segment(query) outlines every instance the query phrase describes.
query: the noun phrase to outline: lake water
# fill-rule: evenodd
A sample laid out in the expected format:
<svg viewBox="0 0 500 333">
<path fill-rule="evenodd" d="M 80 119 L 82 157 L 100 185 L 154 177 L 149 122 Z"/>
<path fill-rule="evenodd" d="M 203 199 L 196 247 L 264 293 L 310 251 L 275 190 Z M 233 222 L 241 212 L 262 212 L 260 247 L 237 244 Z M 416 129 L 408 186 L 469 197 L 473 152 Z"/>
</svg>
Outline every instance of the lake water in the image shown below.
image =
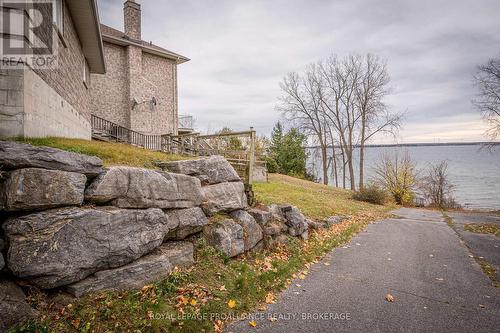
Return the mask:
<svg viewBox="0 0 500 333">
<path fill-rule="evenodd" d="M 481 149 L 481 145 L 464 145 L 458 146 L 450 145 L 448 146 L 389 147 L 367 147 L 366 152 L 365 174 L 367 179 L 373 176 L 373 166 L 385 153 L 402 152 L 408 151 L 412 158 L 416 162 L 419 169 L 424 169 L 431 164 L 446 160 L 448 164 L 448 172 L 450 180 L 454 185 L 454 197 L 465 209 L 490 210 L 500 210 L 500 149 L 498 145 L 493 152 L 487 149 Z M 321 165 L 317 149 L 309 149 L 309 166 L 317 177 L 321 178 Z M 358 171 L 356 171 L 356 182 L 358 182 Z"/>
</svg>

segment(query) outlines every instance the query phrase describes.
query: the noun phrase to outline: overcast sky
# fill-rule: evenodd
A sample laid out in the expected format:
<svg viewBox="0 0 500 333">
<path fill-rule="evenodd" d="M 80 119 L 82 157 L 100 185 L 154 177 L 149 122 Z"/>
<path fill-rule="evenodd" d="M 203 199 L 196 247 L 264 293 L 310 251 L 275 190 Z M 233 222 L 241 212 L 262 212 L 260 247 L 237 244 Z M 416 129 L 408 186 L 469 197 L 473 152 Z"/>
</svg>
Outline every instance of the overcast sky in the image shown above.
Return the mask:
<svg viewBox="0 0 500 333">
<path fill-rule="evenodd" d="M 333 53 L 343 56 L 349 53 L 375 53 L 387 60 L 391 77 L 392 95 L 386 100 L 394 110 L 407 112 L 403 128 L 397 140 L 401 142 L 468 141 L 483 140 L 484 125 L 469 101 L 474 93 L 471 78 L 477 65 L 500 53 L 500 0 L 352 0 L 346 1 L 334 0 L 238 0 L 139 0 L 142 6 L 143 39 L 188 57 L 190 61 L 179 66 L 179 113 L 194 115 L 198 130 L 212 132 L 225 126 L 241 131 L 253 125 L 260 134 L 269 134 L 273 124 L 282 117 L 275 109 L 280 90 L 279 83 L 285 74 L 292 71 L 301 71 L 307 64 L 324 58 Z M 101 20 L 105 24 L 123 30 L 123 0 L 98 0 Z M 377 141 L 388 141 L 382 137 Z"/>
</svg>

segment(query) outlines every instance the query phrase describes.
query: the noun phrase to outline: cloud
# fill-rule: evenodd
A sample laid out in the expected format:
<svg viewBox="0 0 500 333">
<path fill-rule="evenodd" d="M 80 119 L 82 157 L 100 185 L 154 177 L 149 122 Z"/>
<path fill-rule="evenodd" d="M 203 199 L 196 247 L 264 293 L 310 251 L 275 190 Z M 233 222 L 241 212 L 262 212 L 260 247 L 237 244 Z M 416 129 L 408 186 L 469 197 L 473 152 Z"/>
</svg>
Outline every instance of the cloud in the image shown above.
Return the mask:
<svg viewBox="0 0 500 333">
<path fill-rule="evenodd" d="M 387 59 L 392 80 L 393 92 L 387 101 L 396 111 L 408 110 L 406 121 L 400 140 L 480 140 L 484 128 L 479 115 L 471 106 L 470 100 L 474 93 L 471 76 L 477 65 L 500 53 L 500 21 L 498 17 L 500 2 L 495 0 L 431 0 L 409 1 L 385 0 L 318 1 L 297 0 L 257 1 L 235 0 L 203 1 L 189 0 L 147 1 L 141 1 L 143 13 L 143 38 L 193 59 L 179 67 L 179 112 L 195 115 L 200 131 L 213 130 L 226 126 L 239 130 L 254 126 L 261 134 L 268 134 L 280 115 L 273 109 L 280 94 L 279 81 L 288 72 L 301 70 L 309 63 L 324 58 L 333 53 L 344 55 L 350 52 L 364 53 L 371 52 Z M 100 15 L 103 23 L 122 29 L 122 0 L 99 0 Z"/>
</svg>

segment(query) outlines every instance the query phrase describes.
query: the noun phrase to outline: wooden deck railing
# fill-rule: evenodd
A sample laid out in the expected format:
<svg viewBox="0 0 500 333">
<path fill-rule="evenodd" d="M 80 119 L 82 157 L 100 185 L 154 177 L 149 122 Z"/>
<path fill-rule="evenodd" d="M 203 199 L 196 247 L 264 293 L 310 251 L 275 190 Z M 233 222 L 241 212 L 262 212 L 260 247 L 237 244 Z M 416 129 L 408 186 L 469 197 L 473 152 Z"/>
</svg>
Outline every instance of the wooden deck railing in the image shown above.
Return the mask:
<svg viewBox="0 0 500 333">
<path fill-rule="evenodd" d="M 92 115 L 91 119 L 92 133 L 93 138 L 98 140 L 118 142 L 129 144 L 151 150 L 180 154 L 190 156 L 203 156 L 220 155 L 225 157 L 232 165 L 246 184 L 253 184 L 254 167 L 266 167 L 264 156 L 256 154 L 256 133 L 252 127 L 249 131 L 234 132 L 208 135 L 201 135 L 198 133 L 192 133 L 180 135 L 146 135 L 129 129 L 97 116 Z"/>
</svg>

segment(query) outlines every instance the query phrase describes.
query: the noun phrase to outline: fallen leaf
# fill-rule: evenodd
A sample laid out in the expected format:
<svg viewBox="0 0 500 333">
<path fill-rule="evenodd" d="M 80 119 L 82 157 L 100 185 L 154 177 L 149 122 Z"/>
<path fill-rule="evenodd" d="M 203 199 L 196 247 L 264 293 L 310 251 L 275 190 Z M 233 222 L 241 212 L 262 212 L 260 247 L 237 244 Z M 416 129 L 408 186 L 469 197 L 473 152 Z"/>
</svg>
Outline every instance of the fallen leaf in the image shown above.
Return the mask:
<svg viewBox="0 0 500 333">
<path fill-rule="evenodd" d="M 295 286 L 300 288 L 302 286 L 299 284 L 295 284 L 297 285 Z"/>
<path fill-rule="evenodd" d="M 191 305 L 194 306 L 198 303 L 197 302 L 195 299 L 192 299 L 190 302 Z"/>
<path fill-rule="evenodd" d="M 394 298 L 391 294 L 387 294 L 386 296 L 386 300 L 389 302 L 394 302 Z"/>
<path fill-rule="evenodd" d="M 226 285 L 222 285 L 219 289 L 221 291 L 226 291 L 227 290 L 225 286 Z"/>
<path fill-rule="evenodd" d="M 307 277 L 303 274 L 301 274 L 299 277 L 299 279 L 303 280 Z"/>
<path fill-rule="evenodd" d="M 268 293 L 265 298 L 265 302 L 268 304 L 272 304 L 275 303 L 275 295 L 271 293 Z"/>
<path fill-rule="evenodd" d="M 216 320 L 214 323 L 214 332 L 217 333 L 222 333 L 223 326 L 223 322 L 220 320 Z"/>
<path fill-rule="evenodd" d="M 231 307 L 231 309 L 235 307 L 236 305 L 236 301 L 232 300 L 229 300 L 227 304 L 230 309 Z"/>
<path fill-rule="evenodd" d="M 485 305 L 479 304 L 480 309 L 481 308 L 485 308 Z"/>
<path fill-rule="evenodd" d="M 254 327 L 258 326 L 257 325 L 256 321 L 250 321 L 249 324 L 249 326 Z"/>
<path fill-rule="evenodd" d="M 325 262 L 324 265 L 326 266 L 330 266 L 331 264 L 327 262 Z"/>
<path fill-rule="evenodd" d="M 267 309 L 267 307 L 264 303 L 262 306 L 261 304 L 258 308 L 259 311 L 266 311 Z"/>
<path fill-rule="evenodd" d="M 80 321 L 81 323 L 80 319 L 76 319 L 71 321 L 72 326 L 76 328 L 77 329 L 80 325 Z"/>
<path fill-rule="evenodd" d="M 271 317 L 270 316 L 269 321 L 274 322 L 278 321 L 277 320 L 277 318 L 275 317 Z"/>
</svg>

